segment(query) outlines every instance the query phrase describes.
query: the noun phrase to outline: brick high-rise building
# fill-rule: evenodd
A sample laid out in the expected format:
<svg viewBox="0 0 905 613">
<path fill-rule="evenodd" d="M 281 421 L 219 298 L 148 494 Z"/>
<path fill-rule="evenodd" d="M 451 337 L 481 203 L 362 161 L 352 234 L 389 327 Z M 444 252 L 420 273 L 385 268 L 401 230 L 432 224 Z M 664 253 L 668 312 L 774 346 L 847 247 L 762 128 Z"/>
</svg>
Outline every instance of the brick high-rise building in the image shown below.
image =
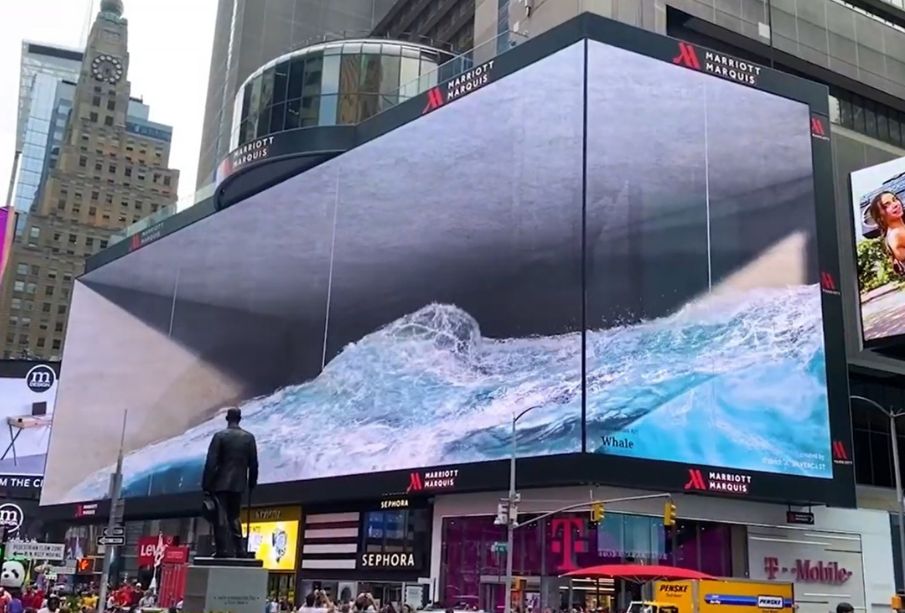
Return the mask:
<svg viewBox="0 0 905 613">
<path fill-rule="evenodd" d="M 0 336 L 3 357 L 28 357 L 58 359 L 61 355 L 73 278 L 82 272 L 85 258 L 106 246 L 111 234 L 176 201 L 178 171 L 168 168 L 171 128 L 147 120 L 147 106 L 130 97 L 128 75 L 127 25 L 121 0 L 102 0 L 100 11 L 91 29 L 78 79 L 72 91 L 58 91 L 57 102 L 70 114 L 60 143 L 51 143 L 54 155 L 49 158 L 34 206 L 15 240 L 7 270 L 0 291 Z M 73 84 L 61 83 L 61 89 Z"/>
</svg>

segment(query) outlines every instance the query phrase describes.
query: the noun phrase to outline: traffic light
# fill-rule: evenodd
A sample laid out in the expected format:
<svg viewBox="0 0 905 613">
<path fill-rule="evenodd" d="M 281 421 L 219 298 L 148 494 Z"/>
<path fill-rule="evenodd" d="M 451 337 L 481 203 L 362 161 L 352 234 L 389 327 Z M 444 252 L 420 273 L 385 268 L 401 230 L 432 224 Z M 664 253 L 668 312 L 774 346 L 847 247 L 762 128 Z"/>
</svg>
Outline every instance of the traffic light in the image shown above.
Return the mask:
<svg viewBox="0 0 905 613">
<path fill-rule="evenodd" d="M 891 597 L 891 608 L 895 611 L 900 611 L 905 609 L 905 599 L 901 594 L 897 594 Z"/>
<path fill-rule="evenodd" d="M 604 518 L 605 511 L 603 502 L 596 502 L 591 505 L 591 510 L 590 521 L 593 523 L 597 523 L 601 522 Z"/>
<path fill-rule="evenodd" d="M 668 499 L 664 504 L 663 523 L 665 527 L 671 527 L 676 524 L 677 514 L 677 508 L 672 499 Z"/>
</svg>

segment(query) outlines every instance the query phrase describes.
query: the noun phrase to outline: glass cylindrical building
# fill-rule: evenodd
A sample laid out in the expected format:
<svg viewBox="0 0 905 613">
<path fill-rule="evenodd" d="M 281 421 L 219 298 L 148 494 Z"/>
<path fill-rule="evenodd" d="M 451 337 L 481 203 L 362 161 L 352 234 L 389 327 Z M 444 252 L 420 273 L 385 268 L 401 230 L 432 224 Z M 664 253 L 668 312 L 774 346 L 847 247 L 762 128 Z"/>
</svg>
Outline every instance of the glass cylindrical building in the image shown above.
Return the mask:
<svg viewBox="0 0 905 613">
<path fill-rule="evenodd" d="M 355 39 L 319 44 L 300 49 L 275 59 L 257 70 L 243 83 L 236 96 L 230 144 L 232 150 L 256 139 L 276 133 L 306 127 L 356 124 L 428 89 L 438 83 L 438 67 L 453 56 L 445 52 L 425 45 L 394 40 L 372 39 Z"/>
</svg>

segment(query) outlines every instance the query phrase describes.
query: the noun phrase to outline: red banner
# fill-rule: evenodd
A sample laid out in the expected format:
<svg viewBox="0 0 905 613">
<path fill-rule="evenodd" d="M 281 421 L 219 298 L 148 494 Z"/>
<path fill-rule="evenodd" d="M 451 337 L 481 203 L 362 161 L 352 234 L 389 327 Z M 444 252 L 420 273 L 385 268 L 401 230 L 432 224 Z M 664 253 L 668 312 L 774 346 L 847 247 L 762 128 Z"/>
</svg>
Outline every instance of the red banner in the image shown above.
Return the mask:
<svg viewBox="0 0 905 613">
<path fill-rule="evenodd" d="M 139 539 L 138 544 L 138 567 L 154 567 L 156 560 L 155 556 L 160 536 L 144 536 Z M 174 537 L 169 535 L 163 535 L 163 546 L 167 547 L 172 544 Z"/>
<path fill-rule="evenodd" d="M 165 608 L 174 607 L 184 598 L 186 572 L 190 549 L 186 546 L 169 546 L 166 550 L 162 564 L 159 591 L 158 606 Z"/>
</svg>

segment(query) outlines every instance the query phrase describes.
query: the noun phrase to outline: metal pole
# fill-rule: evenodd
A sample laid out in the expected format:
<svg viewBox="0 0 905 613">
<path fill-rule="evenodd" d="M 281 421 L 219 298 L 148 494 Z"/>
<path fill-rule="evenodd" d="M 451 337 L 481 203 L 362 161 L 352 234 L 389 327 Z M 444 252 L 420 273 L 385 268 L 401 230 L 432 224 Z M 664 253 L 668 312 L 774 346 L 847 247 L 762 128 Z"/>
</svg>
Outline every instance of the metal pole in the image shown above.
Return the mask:
<svg viewBox="0 0 905 613">
<path fill-rule="evenodd" d="M 897 430 L 896 420 L 898 415 L 889 411 L 888 415 L 890 424 L 892 452 L 896 494 L 898 503 L 898 527 L 900 563 L 900 575 L 902 579 L 902 585 L 905 586 L 905 500 L 903 500 L 903 491 L 898 447 Z"/>
<path fill-rule="evenodd" d="M 121 492 L 122 480 L 123 452 L 128 410 L 123 413 L 123 422 L 115 472 L 111 477 L 110 490 L 110 510 L 107 528 L 107 533 L 112 535 L 115 527 L 120 523 L 122 516 L 122 507 Z M 114 550 L 114 546 L 106 545 L 101 583 L 99 587 L 98 606 L 97 613 L 103 613 L 106 608 L 107 591 Z"/>
<path fill-rule="evenodd" d="M 513 509 L 515 504 L 516 492 L 516 460 L 517 448 L 516 425 L 518 416 L 513 415 L 511 433 L 511 448 L 509 486 L 507 516 L 507 538 L 506 569 L 505 590 L 504 613 L 511 613 L 511 597 L 513 578 L 513 556 L 514 524 L 516 517 L 513 517 Z"/>
<path fill-rule="evenodd" d="M 896 420 L 905 414 L 905 412 L 888 410 L 877 402 L 864 396 L 852 395 L 849 399 L 862 401 L 880 411 L 889 419 L 896 495 L 897 499 L 898 531 L 900 554 L 900 580 L 905 587 L 905 500 L 903 500 L 903 490 L 898 445 Z"/>
</svg>

